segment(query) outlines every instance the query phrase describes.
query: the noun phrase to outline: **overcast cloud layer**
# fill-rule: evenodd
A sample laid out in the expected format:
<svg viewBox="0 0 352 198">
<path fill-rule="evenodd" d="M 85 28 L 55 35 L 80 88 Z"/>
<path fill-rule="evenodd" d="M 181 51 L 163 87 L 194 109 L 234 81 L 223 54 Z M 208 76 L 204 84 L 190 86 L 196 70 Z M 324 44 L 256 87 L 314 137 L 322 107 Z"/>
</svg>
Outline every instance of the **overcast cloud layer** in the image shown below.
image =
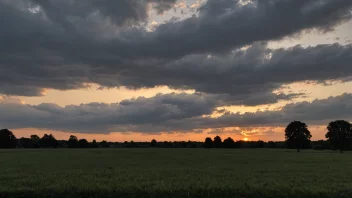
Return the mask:
<svg viewBox="0 0 352 198">
<path fill-rule="evenodd" d="M 150 98 L 141 97 L 136 99 L 126 100 L 112 104 L 97 103 L 83 104 L 78 106 L 72 105 L 63 107 L 53 104 L 27 105 L 4 99 L 0 104 L 0 112 L 8 112 L 5 114 L 0 114 L 0 125 L 12 128 L 34 128 L 58 130 L 71 132 L 92 133 L 127 132 L 140 132 L 144 133 L 167 132 L 195 132 L 204 129 L 212 128 L 241 127 L 284 126 L 294 120 L 301 120 L 310 124 L 326 124 L 332 120 L 339 119 L 352 120 L 352 94 L 344 94 L 340 96 L 309 102 L 294 103 L 285 105 L 281 110 L 271 111 L 260 111 L 253 113 L 246 113 L 242 114 L 238 113 L 224 112 L 222 116 L 216 118 L 208 116 L 216 111 L 216 107 L 227 103 L 216 97 L 199 94 L 168 94 L 160 95 Z"/>
<path fill-rule="evenodd" d="M 162 13 L 172 8 L 176 0 L 139 0 L 117 1 L 107 0 L 79 1 L 63 0 L 59 1 L 27 0 L 0 0 L 0 44 L 0 93 L 14 95 L 34 96 L 42 94 L 43 89 L 48 88 L 63 90 L 82 88 L 88 83 L 96 83 L 104 87 L 126 86 L 132 89 L 164 85 L 179 89 L 194 89 L 199 92 L 212 93 L 240 94 L 249 95 L 258 93 L 269 94 L 283 84 L 304 80 L 351 80 L 351 46 L 325 45 L 309 48 L 296 47 L 288 49 L 271 50 L 266 47 L 265 41 L 276 40 L 314 28 L 330 32 L 335 26 L 351 19 L 352 0 L 289 0 L 257 1 L 244 5 L 235 0 L 210 0 L 201 6 L 197 15 L 184 20 L 171 20 L 159 26 L 152 32 L 147 32 L 144 25 L 148 18 L 148 12 L 152 9 Z M 238 46 L 253 45 L 246 51 L 238 50 Z M 290 75 L 296 72 L 300 75 Z"/>
</svg>

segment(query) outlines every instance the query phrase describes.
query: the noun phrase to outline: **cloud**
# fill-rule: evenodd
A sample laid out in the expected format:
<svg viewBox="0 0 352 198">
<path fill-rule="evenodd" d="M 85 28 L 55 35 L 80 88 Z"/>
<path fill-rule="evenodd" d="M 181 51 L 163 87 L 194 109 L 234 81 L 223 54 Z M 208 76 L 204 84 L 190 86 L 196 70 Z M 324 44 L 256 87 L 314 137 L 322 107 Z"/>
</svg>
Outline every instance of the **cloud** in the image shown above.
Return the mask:
<svg viewBox="0 0 352 198">
<path fill-rule="evenodd" d="M 258 41 L 276 40 L 288 36 L 296 34 L 304 30 L 315 28 L 325 31 L 329 31 L 339 24 L 350 20 L 352 16 L 350 12 L 352 7 L 352 3 L 348 0 L 317 0 L 298 1 L 294 0 L 282 1 L 257 1 L 243 6 L 236 0 L 209 0 L 204 5 L 199 8 L 199 16 L 194 15 L 187 19 L 179 21 L 172 21 L 159 26 L 154 32 L 146 33 L 139 31 L 130 31 L 127 37 L 122 34 L 124 40 L 119 39 L 115 41 L 116 45 L 123 45 L 125 50 L 119 53 L 121 56 L 135 58 L 179 58 L 186 55 L 204 53 L 218 53 L 230 50 L 236 47 L 251 44 Z"/>
<path fill-rule="evenodd" d="M 222 55 L 190 55 L 178 60 L 164 63 L 159 61 L 140 62 L 132 61 L 121 64 L 127 67 L 105 67 L 93 68 L 80 65 L 62 66 L 35 65 L 30 69 L 18 67 L 7 67 L 3 68 L 0 91 L 4 93 L 18 95 L 40 95 L 44 88 L 65 89 L 77 89 L 86 86 L 85 82 L 93 82 L 107 87 L 124 86 L 134 89 L 145 87 L 149 88 L 164 85 L 177 89 L 194 89 L 199 92 L 218 94 L 228 94 L 237 99 L 243 98 L 247 100 L 242 104 L 251 106 L 270 103 L 279 99 L 290 99 L 290 95 L 275 95 L 271 93 L 285 84 L 303 81 L 314 81 L 322 83 L 328 80 L 350 81 L 352 73 L 350 65 L 352 58 L 352 45 L 342 45 L 338 44 L 326 45 L 321 45 L 305 48 L 299 45 L 286 49 L 274 49 L 267 48 L 265 43 L 257 43 L 244 50 L 239 50 Z M 24 60 L 29 64 L 36 58 Z M 22 61 L 17 59 L 8 61 L 20 62 Z"/>
<path fill-rule="evenodd" d="M 158 14 L 162 14 L 166 11 L 169 10 L 175 6 L 176 6 L 177 0 L 148 0 L 149 2 L 154 3 L 154 6 L 153 6 L 155 10 L 156 10 Z"/>
<path fill-rule="evenodd" d="M 107 133 L 116 130 L 123 132 L 128 131 L 133 131 L 136 125 L 145 125 L 144 131 L 159 132 L 152 126 L 171 120 L 181 120 L 185 118 L 211 114 L 218 104 L 218 101 L 206 97 L 201 94 L 174 94 L 159 94 L 152 98 L 147 98 L 141 97 L 122 101 L 118 103 L 109 104 L 101 103 L 95 103 L 83 104 L 78 106 L 72 105 L 61 107 L 55 104 L 45 103 L 38 105 L 25 105 L 21 103 L 12 103 L 6 102 L 10 99 L 3 99 L 0 104 L 0 112 L 9 112 L 0 116 L 0 125 L 12 128 L 42 128 L 66 131 L 85 132 Z"/>
<path fill-rule="evenodd" d="M 214 135 L 226 135 L 241 134 L 241 129 L 235 128 L 230 129 L 222 128 L 214 128 L 216 129 L 211 129 L 211 130 L 207 132 L 207 134 Z"/>
<path fill-rule="evenodd" d="M 190 55 L 178 60 L 167 63 L 158 67 L 151 68 L 149 67 L 145 68 L 144 72 L 138 74 L 131 70 L 125 72 L 125 75 L 120 77 L 120 82 L 125 85 L 133 87 L 153 87 L 157 85 L 167 85 L 171 87 L 180 89 L 185 88 L 194 89 L 201 92 L 214 93 L 226 93 L 235 95 L 239 94 L 263 92 L 271 92 L 285 84 L 301 81 L 309 80 L 322 82 L 328 80 L 345 80 L 352 75 L 352 69 L 349 64 L 352 59 L 352 45 L 348 45 L 344 46 L 339 44 L 325 45 L 321 45 L 305 48 L 299 45 L 286 49 L 270 49 L 266 47 L 267 43 L 255 43 L 246 50 L 239 50 L 229 53 L 210 57 L 206 54 L 200 55 Z M 153 70 L 156 72 L 148 72 L 148 70 Z"/>
<path fill-rule="evenodd" d="M 271 50 L 267 48 L 265 42 L 252 43 L 258 41 L 275 40 L 314 28 L 329 31 L 335 26 L 351 19 L 350 11 L 352 6 L 351 0 L 319 0 L 253 1 L 245 5 L 233 0 L 224 0 L 220 1 L 210 0 L 199 7 L 199 14 L 184 20 L 172 20 L 160 25 L 150 32 L 143 24 L 147 19 L 150 6 L 160 13 L 172 8 L 177 2 L 173 0 L 138 0 L 118 1 L 106 0 L 80 1 L 6 0 L 0 0 L 1 29 L 0 34 L 0 94 L 32 96 L 41 95 L 46 88 L 62 90 L 77 89 L 87 86 L 87 83 L 96 83 L 102 86 L 111 87 L 125 86 L 132 89 L 164 85 L 179 89 L 194 89 L 198 92 L 235 95 L 241 98 L 247 98 L 252 94 L 258 94 L 265 97 L 261 101 L 274 100 L 271 93 L 283 84 L 305 80 L 350 80 L 351 70 L 348 64 L 351 60 L 351 45 L 327 45 L 305 48 L 298 46 L 288 49 Z M 244 51 L 237 48 L 251 43 L 250 48 Z M 256 96 L 251 104 L 259 104 Z"/>
<path fill-rule="evenodd" d="M 148 15 L 150 5 L 156 10 L 158 14 L 161 14 L 173 7 L 177 0 L 118 0 L 120 1 L 112 0 L 93 0 L 87 1 L 73 0 L 63 0 L 59 1 L 51 0 L 31 0 L 33 6 L 40 6 L 38 11 L 42 10 L 45 14 L 53 23 L 57 23 L 69 28 L 74 27 L 74 20 L 93 19 L 104 21 L 107 20 L 113 24 L 120 26 L 125 25 L 137 25 L 141 22 L 145 22 L 149 18 Z"/>
<path fill-rule="evenodd" d="M 270 130 L 263 131 L 262 130 L 261 135 L 266 137 L 269 136 L 273 136 L 277 135 L 277 131 L 276 133 L 273 129 L 268 129 Z"/>
<path fill-rule="evenodd" d="M 72 105 L 61 107 L 55 104 L 44 103 L 39 105 L 28 105 L 18 102 L 5 102 L 10 99 L 4 99 L 0 104 L 0 112 L 7 112 L 0 115 L 0 125 L 9 128 L 33 128 L 85 133 L 135 132 L 146 133 L 173 132 L 192 132 L 207 129 L 217 128 L 218 129 L 229 127 L 242 127 L 241 131 L 248 135 L 253 132 L 255 128 L 262 127 L 286 126 L 290 122 L 294 120 L 299 120 L 305 122 L 309 125 L 314 125 L 327 124 L 329 121 L 339 119 L 352 120 L 351 114 L 352 106 L 352 94 L 344 94 L 340 96 L 309 102 L 292 103 L 284 106 L 281 110 L 269 111 L 259 111 L 252 113 L 247 112 L 243 114 L 227 112 L 220 116 L 215 118 L 210 116 L 218 106 L 224 105 L 223 101 L 215 99 L 211 96 L 197 93 L 195 94 L 174 94 L 157 95 L 151 98 L 140 97 L 111 104 L 99 103 L 93 103 L 78 105 Z"/>
<path fill-rule="evenodd" d="M 352 109 L 352 94 L 342 94 L 344 95 L 319 100 L 317 99 L 311 102 L 307 102 L 291 103 L 284 106 L 281 110 L 271 111 L 259 111 L 252 113 L 248 112 L 243 114 L 237 113 L 232 113 L 228 112 L 221 116 L 214 119 L 209 117 L 195 118 L 191 123 L 196 123 L 193 127 L 201 126 L 203 128 L 219 128 L 235 126 L 240 127 L 246 127 L 251 126 L 251 127 L 274 126 L 286 126 L 290 121 L 299 120 L 305 122 L 309 125 L 314 125 L 327 124 L 327 121 L 341 119 L 348 120 L 352 120 L 352 117 L 350 113 Z"/>
</svg>

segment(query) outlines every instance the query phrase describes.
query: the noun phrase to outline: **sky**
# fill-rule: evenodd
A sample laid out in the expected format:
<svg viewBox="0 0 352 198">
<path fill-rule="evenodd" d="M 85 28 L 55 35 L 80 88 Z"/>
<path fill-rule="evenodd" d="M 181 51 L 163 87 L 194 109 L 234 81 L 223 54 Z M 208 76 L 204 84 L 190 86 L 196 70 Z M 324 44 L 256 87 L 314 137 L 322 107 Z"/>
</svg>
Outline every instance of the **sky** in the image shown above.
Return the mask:
<svg viewBox="0 0 352 198">
<path fill-rule="evenodd" d="M 68 139 L 71 134 L 81 138 L 112 141 L 149 141 L 153 139 L 160 141 L 202 141 L 207 137 L 219 136 L 223 138 L 284 141 L 284 129 L 291 121 L 298 120 L 307 123 L 314 140 L 324 139 L 328 122 L 340 119 L 352 122 L 352 0 L 172 0 L 59 0 L 0 0 L 0 128 L 8 128 L 13 131 L 16 137 L 28 137 L 32 134 L 52 133 L 57 139 Z"/>
</svg>

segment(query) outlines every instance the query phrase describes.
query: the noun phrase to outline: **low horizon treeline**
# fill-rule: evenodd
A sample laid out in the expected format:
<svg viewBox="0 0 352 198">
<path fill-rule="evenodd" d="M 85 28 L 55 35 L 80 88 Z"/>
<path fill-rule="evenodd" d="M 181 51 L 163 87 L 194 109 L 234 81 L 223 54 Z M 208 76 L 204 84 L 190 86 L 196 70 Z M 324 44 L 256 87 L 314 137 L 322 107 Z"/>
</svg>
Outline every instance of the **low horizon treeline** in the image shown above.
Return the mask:
<svg viewBox="0 0 352 198">
<path fill-rule="evenodd" d="M 158 141 L 154 139 L 149 142 L 146 141 L 142 142 L 127 141 L 121 142 L 109 142 L 104 140 L 100 142 L 94 140 L 90 142 L 85 139 L 79 139 L 75 136 L 71 135 L 68 140 L 56 140 L 52 134 L 44 134 L 42 138 L 37 135 L 33 135 L 29 138 L 21 137 L 23 138 L 16 139 L 12 137 L 12 143 L 8 144 L 4 144 L 4 142 L 0 140 L 0 148 L 287 148 L 285 141 L 264 141 L 260 140 L 256 141 L 249 141 L 239 140 L 235 141 L 231 138 L 226 138 L 223 142 L 219 136 L 214 137 L 210 146 L 208 142 L 194 141 Z M 327 140 L 317 140 L 315 141 L 311 141 L 311 144 L 304 146 L 304 149 L 308 149 L 312 148 L 319 149 L 330 149 L 329 145 Z M 5 131 L 9 129 L 1 129 L 0 133 Z M 2 134 L 0 137 L 4 137 Z"/>
<path fill-rule="evenodd" d="M 334 150 L 338 149 L 342 152 L 344 150 L 352 150 L 352 126 L 349 122 L 342 120 L 337 120 L 329 123 L 327 127 L 328 131 L 326 135 L 327 140 L 321 140 L 311 141 L 311 135 L 307 125 L 305 123 L 298 121 L 291 122 L 285 129 L 285 141 L 248 141 L 240 140 L 236 141 L 229 137 L 223 140 L 218 136 L 214 137 L 214 139 L 207 137 L 204 142 L 196 141 L 165 141 L 159 142 L 154 139 L 150 142 L 136 142 L 132 141 L 128 142 L 108 142 L 104 140 L 100 142 L 94 140 L 90 142 L 85 139 L 79 139 L 75 136 L 71 135 L 68 140 L 56 140 L 52 134 L 44 134 L 41 138 L 37 135 L 32 135 L 28 138 L 23 137 L 18 139 L 14 136 L 13 132 L 7 129 L 0 129 L 0 148 L 209 148 L 282 148 L 295 149 L 299 152 L 300 149 L 315 149 L 319 150 L 330 149 Z"/>
</svg>

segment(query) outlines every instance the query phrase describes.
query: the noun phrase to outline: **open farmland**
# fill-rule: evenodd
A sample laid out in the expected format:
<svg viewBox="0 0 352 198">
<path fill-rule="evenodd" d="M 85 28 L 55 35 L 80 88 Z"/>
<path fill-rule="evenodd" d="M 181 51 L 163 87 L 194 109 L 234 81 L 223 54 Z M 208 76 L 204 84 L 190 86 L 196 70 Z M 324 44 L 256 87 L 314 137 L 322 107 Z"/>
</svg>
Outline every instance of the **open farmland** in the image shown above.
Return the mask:
<svg viewBox="0 0 352 198">
<path fill-rule="evenodd" d="M 190 197 L 290 197 L 352 197 L 352 152 L 342 154 L 332 151 L 321 151 L 305 150 L 299 154 L 292 150 L 270 149 L 115 149 L 54 149 L 50 150 L 34 149 L 18 150 L 0 150 L 0 197 L 122 197 L 126 198 L 139 197 L 175 197 L 179 198 Z"/>
</svg>

